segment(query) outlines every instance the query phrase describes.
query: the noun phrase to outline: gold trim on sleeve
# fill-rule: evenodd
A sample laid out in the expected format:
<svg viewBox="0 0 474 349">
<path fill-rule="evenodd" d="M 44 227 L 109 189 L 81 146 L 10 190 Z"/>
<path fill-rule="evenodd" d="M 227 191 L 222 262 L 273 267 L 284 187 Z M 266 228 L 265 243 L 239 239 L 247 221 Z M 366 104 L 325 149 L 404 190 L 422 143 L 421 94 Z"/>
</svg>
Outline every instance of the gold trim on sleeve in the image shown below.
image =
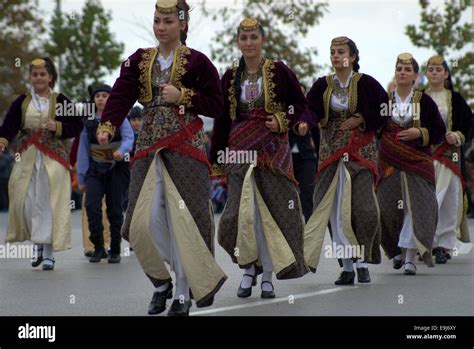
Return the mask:
<svg viewBox="0 0 474 349">
<path fill-rule="evenodd" d="M 179 99 L 179 100 L 174 104 L 178 106 L 183 105 L 188 108 L 192 107 L 193 106 L 192 101 L 192 97 L 197 94 L 191 89 L 181 87 L 181 95 Z"/>
<path fill-rule="evenodd" d="M 286 113 L 284 112 L 278 112 L 274 114 L 279 126 L 278 133 L 284 133 L 288 131 L 289 125 L 289 121 L 286 117 Z"/>
<path fill-rule="evenodd" d="M 464 145 L 465 141 L 465 137 L 463 133 L 460 131 L 456 131 L 455 133 L 459 136 L 461 143 L 461 145 Z"/>
<path fill-rule="evenodd" d="M 420 143 L 422 147 L 428 146 L 429 142 L 429 133 L 427 128 L 421 127 L 416 127 L 421 133 L 421 138 Z"/>
</svg>

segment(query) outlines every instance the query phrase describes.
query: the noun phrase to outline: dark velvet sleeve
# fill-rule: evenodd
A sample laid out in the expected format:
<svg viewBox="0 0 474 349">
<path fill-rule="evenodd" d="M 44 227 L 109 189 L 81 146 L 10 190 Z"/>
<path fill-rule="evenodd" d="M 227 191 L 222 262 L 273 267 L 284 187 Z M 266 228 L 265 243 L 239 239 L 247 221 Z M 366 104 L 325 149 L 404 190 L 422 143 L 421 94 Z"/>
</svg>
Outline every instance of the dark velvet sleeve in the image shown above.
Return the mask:
<svg viewBox="0 0 474 349">
<path fill-rule="evenodd" d="M 363 74 L 358 84 L 358 101 L 357 112 L 361 114 L 364 118 L 365 128 L 366 131 L 375 131 L 383 127 L 390 118 L 388 111 L 384 116 L 381 109 L 385 105 L 387 109 L 389 100 L 388 95 L 382 86 L 375 79 L 368 75 Z"/>
<path fill-rule="evenodd" d="M 21 121 L 22 115 L 21 106 L 26 97 L 27 96 L 23 94 L 18 97 L 11 105 L 5 117 L 2 125 L 0 128 L 0 143 L 6 146 L 15 138 L 19 131 L 21 126 Z"/>
<path fill-rule="evenodd" d="M 60 125 L 57 125 L 57 131 L 56 133 L 59 138 L 66 139 L 78 137 L 82 131 L 83 125 L 82 119 L 80 115 L 73 115 L 75 116 L 60 117 L 56 117 L 56 122 Z M 64 103 L 72 103 L 67 97 L 60 93 L 57 98 L 57 103 L 64 105 Z"/>
<path fill-rule="evenodd" d="M 286 109 L 286 117 L 289 121 L 289 128 L 293 128 L 294 125 L 299 122 L 306 122 L 310 123 L 311 119 L 306 112 L 307 106 L 307 101 L 302 91 L 301 86 L 294 72 L 283 63 L 281 62 L 275 62 L 275 66 L 277 73 L 280 77 L 280 81 L 278 81 L 277 88 L 281 85 L 284 92 L 284 101 Z M 278 90 L 276 95 L 279 95 Z M 307 118 L 310 121 L 306 121 Z"/>
<path fill-rule="evenodd" d="M 230 116 L 230 104 L 228 98 L 229 97 L 228 93 L 232 76 L 232 70 L 228 69 L 222 78 L 221 84 L 223 93 L 223 105 L 224 103 L 223 113 L 221 117 L 215 119 L 211 138 L 210 161 L 211 164 L 217 164 L 217 155 L 219 150 L 224 150 L 228 145 L 228 141 L 231 129 L 232 123 Z"/>
<path fill-rule="evenodd" d="M 421 111 L 420 110 L 421 128 L 427 128 L 429 136 L 428 145 L 437 144 L 441 143 L 445 136 L 446 132 L 446 128 L 438 109 L 436 103 L 427 94 L 423 93 L 423 95 L 420 101 L 420 105 Z"/>
<path fill-rule="evenodd" d="M 191 103 L 188 105 L 185 104 L 190 112 L 213 118 L 218 118 L 222 116 L 223 110 L 223 100 L 219 75 L 216 68 L 208 58 L 203 54 L 193 50 L 191 54 L 197 57 L 192 60 L 192 64 L 189 68 L 189 72 L 183 82 L 187 89 L 186 93 L 191 93 Z M 188 82 L 192 80 L 192 84 Z"/>
<path fill-rule="evenodd" d="M 141 59 L 142 49 L 139 49 L 124 62 L 122 64 L 120 74 L 115 83 L 105 106 L 105 108 L 101 117 L 101 125 L 109 121 L 114 126 L 116 130 L 120 128 L 129 111 L 133 107 L 139 96 L 139 70 L 138 65 Z"/>
<path fill-rule="evenodd" d="M 314 83 L 307 95 L 308 107 L 308 112 L 311 117 L 313 124 L 318 124 L 324 117 L 324 110 L 323 95 L 327 86 L 326 80 L 323 76 Z"/>
<path fill-rule="evenodd" d="M 464 136 L 463 143 L 469 142 L 472 138 L 472 113 L 471 109 L 466 102 L 462 96 L 458 93 L 453 91 L 452 94 L 452 104 L 453 120 L 453 124 L 452 131 L 458 131 L 462 133 L 462 136 Z"/>
</svg>

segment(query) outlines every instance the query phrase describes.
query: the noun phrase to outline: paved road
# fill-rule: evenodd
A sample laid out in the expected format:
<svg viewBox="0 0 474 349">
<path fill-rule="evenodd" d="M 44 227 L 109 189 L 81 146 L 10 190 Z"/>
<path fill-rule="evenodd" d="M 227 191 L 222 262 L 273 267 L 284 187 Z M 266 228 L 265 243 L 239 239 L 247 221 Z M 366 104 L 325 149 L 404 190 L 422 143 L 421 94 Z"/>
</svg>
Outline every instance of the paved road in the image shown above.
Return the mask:
<svg viewBox="0 0 474 349">
<path fill-rule="evenodd" d="M 317 274 L 308 274 L 300 279 L 274 282 L 277 299 L 261 301 L 259 287 L 254 287 L 254 294 L 249 299 L 238 299 L 235 294 L 240 281 L 241 272 L 219 246 L 216 252 L 216 258 L 229 278 L 217 296 L 214 304 L 211 308 L 198 309 L 193 305 L 192 315 L 245 316 L 279 315 L 298 316 L 359 316 L 412 315 L 425 316 L 474 315 L 474 250 L 468 254 L 458 256 L 444 265 L 429 268 L 418 262 L 418 274 L 414 277 L 405 276 L 399 271 L 392 269 L 391 262 L 384 257 L 382 264 L 370 267 L 372 283 L 341 287 L 333 284 L 340 271 L 336 260 L 322 259 L 320 269 Z M 148 304 L 154 289 L 143 273 L 134 254 L 122 257 L 122 264 L 110 265 L 104 261 L 99 264 L 92 264 L 83 256 L 81 234 L 81 214 L 76 210 L 73 214 L 73 249 L 56 254 L 56 269 L 52 272 L 45 272 L 40 269 L 31 269 L 29 259 L 0 259 L 0 315 L 35 316 L 75 316 L 142 316 L 146 314 Z M 8 216 L 0 212 L 0 242 L 4 241 Z M 474 233 L 474 220 L 469 220 L 470 229 Z M 123 248 L 129 245 L 124 241 Z"/>
</svg>

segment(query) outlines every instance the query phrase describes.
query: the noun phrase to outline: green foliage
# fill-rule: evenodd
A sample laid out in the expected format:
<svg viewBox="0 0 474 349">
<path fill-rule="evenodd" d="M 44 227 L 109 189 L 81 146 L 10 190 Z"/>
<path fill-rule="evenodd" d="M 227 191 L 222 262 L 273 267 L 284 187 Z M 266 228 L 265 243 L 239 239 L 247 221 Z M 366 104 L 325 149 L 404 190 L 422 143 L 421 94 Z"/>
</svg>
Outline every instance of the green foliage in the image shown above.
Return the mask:
<svg viewBox="0 0 474 349">
<path fill-rule="evenodd" d="M 438 54 L 444 56 L 450 66 L 452 78 L 455 90 L 459 91 L 466 99 L 472 108 L 474 108 L 474 52 L 472 51 L 474 36 L 474 28 L 471 23 L 460 23 L 463 14 L 472 11 L 472 5 L 469 4 L 470 0 L 445 0 L 444 3 L 445 8 L 443 13 L 436 9 L 431 9 L 429 0 L 420 0 L 421 12 L 421 22 L 418 28 L 414 25 L 408 25 L 405 32 L 409 37 L 415 46 L 432 49 L 434 54 Z"/>
<path fill-rule="evenodd" d="M 41 43 L 39 39 L 40 35 L 44 33 L 44 29 L 41 17 L 35 8 L 33 0 L 0 0 L 0 75 L 2 78 L 2 83 L 0 86 L 0 119 L 4 117 L 9 106 L 14 99 L 20 94 L 26 92 L 28 81 L 28 64 L 34 59 L 40 57 L 40 51 Z"/>
<path fill-rule="evenodd" d="M 79 101 L 88 97 L 87 86 L 92 83 L 97 85 L 106 74 L 111 72 L 121 64 L 121 57 L 124 47 L 122 43 L 117 42 L 108 27 L 111 17 L 110 13 L 106 12 L 98 0 L 87 0 L 80 14 L 75 12 L 67 14 L 56 12 L 52 19 L 50 33 L 50 42 L 45 46 L 45 50 L 52 56 L 61 56 L 62 61 L 61 68 L 61 91 L 74 100 Z"/>
<path fill-rule="evenodd" d="M 313 47 L 301 49 L 300 42 L 312 27 L 318 24 L 327 9 L 327 3 L 315 3 L 310 0 L 287 0 L 283 1 L 261 0 L 240 0 L 234 1 L 234 5 L 240 4 L 243 9 L 242 11 L 234 11 L 232 6 L 227 7 L 214 11 L 207 6 L 205 0 L 201 5 L 204 14 L 214 21 L 220 19 L 224 24 L 224 28 L 216 33 L 211 45 L 211 55 L 212 59 L 229 66 L 242 55 L 237 47 L 236 40 L 238 26 L 241 20 L 247 17 L 255 17 L 260 21 L 265 31 L 267 42 L 264 47 L 264 55 L 271 59 L 284 61 L 295 73 L 303 84 L 311 87 L 317 72 L 321 67 L 313 62 L 317 54 L 317 49 Z"/>
</svg>

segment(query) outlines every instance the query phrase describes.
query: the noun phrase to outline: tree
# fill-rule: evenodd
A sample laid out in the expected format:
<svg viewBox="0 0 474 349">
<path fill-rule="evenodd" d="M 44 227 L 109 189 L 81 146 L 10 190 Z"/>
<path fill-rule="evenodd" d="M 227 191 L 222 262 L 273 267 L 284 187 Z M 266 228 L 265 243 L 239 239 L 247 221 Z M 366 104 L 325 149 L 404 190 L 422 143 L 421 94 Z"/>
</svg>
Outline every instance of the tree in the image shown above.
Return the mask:
<svg viewBox="0 0 474 349">
<path fill-rule="evenodd" d="M 62 65 L 60 69 L 61 85 L 62 92 L 74 100 L 79 101 L 88 97 L 87 88 L 89 84 L 98 84 L 106 74 L 111 72 L 121 64 L 121 56 L 125 45 L 114 40 L 114 37 L 109 30 L 108 25 L 111 19 L 111 12 L 106 12 L 98 0 L 87 0 L 82 10 L 82 14 L 74 12 L 66 15 L 56 10 L 51 23 L 50 43 L 45 46 L 46 51 L 53 56 L 62 56 Z"/>
<path fill-rule="evenodd" d="M 450 67 L 454 88 L 464 96 L 472 108 L 474 107 L 474 76 L 472 73 L 474 70 L 474 52 L 471 50 L 466 51 L 467 47 L 472 47 L 472 43 L 474 39 L 474 29 L 471 23 L 460 23 L 464 11 L 472 8 L 468 0 L 445 0 L 444 5 L 445 9 L 443 14 L 436 9 L 429 9 L 429 0 L 419 0 L 421 8 L 421 22 L 418 28 L 413 25 L 408 25 L 405 32 L 409 37 L 415 46 L 431 49 L 444 57 Z"/>
<path fill-rule="evenodd" d="M 26 92 L 28 83 L 28 65 L 34 58 L 38 58 L 41 45 L 40 37 L 44 30 L 42 20 L 36 9 L 34 2 L 30 0 L 0 0 L 0 75 L 2 78 L 0 88 L 0 119 L 2 119 L 8 109 L 11 102 L 20 94 Z"/>
<path fill-rule="evenodd" d="M 211 51 L 211 58 L 228 66 L 241 55 L 236 44 L 237 27 L 243 18 L 250 17 L 258 18 L 265 30 L 267 41 L 264 47 L 264 55 L 273 59 L 285 61 L 288 66 L 294 71 L 302 83 L 309 86 L 313 83 L 316 71 L 322 67 L 314 63 L 314 59 L 317 54 L 317 49 L 313 47 L 302 49 L 298 46 L 302 38 L 306 37 L 308 30 L 319 22 L 327 8 L 327 3 L 314 4 L 312 0 L 290 0 L 284 1 L 262 0 L 235 0 L 234 4 L 241 3 L 243 11 L 239 12 L 227 7 L 216 10 L 208 10 L 205 0 L 201 5 L 204 15 L 211 17 L 213 21 L 221 19 L 225 26 L 222 30 L 217 32 L 212 40 Z"/>
</svg>

